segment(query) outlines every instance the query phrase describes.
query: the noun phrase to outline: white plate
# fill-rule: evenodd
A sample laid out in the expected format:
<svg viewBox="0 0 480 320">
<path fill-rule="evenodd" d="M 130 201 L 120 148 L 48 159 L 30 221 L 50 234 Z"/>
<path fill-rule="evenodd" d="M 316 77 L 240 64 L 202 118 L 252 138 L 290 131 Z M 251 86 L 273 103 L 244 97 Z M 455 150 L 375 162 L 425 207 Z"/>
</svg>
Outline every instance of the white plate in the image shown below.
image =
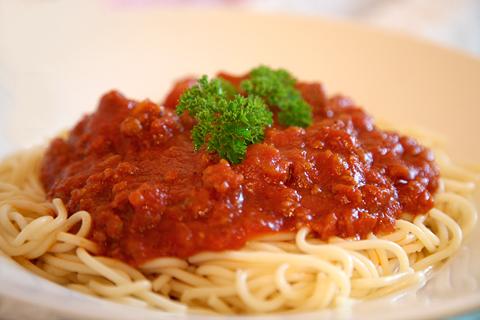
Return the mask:
<svg viewBox="0 0 480 320">
<path fill-rule="evenodd" d="M 160 100 L 175 79 L 190 74 L 212 74 L 220 69 L 235 72 L 243 72 L 261 63 L 286 68 L 302 79 L 323 81 L 331 93 L 342 92 L 351 96 L 374 115 L 403 125 L 422 126 L 441 133 L 450 138 L 449 149 L 456 159 L 480 162 L 478 143 L 480 136 L 480 61 L 466 55 L 402 36 L 348 23 L 330 22 L 317 19 L 282 16 L 268 16 L 220 11 L 163 10 L 159 7 L 119 7 L 110 2 L 81 2 L 33 1 L 0 2 L 0 155 L 21 147 L 41 143 L 63 128 L 71 126 L 84 113 L 92 110 L 101 94 L 112 88 L 118 88 L 130 97 Z M 353 316 L 357 319 L 430 318 L 444 317 L 480 307 L 480 233 L 478 227 L 466 247 L 419 292 L 412 291 L 396 302 L 384 299 L 354 304 L 350 315 L 329 311 L 302 316 L 305 320 Z M 132 319 L 171 319 L 175 317 L 150 310 L 134 309 L 78 294 L 31 275 L 0 258 L 0 314 L 22 318 L 51 319 L 55 316 L 65 319 L 89 318 Z M 299 318 L 295 316 L 260 317 L 255 319 Z M 184 319 L 195 320 L 208 319 L 200 316 L 188 315 Z"/>
</svg>

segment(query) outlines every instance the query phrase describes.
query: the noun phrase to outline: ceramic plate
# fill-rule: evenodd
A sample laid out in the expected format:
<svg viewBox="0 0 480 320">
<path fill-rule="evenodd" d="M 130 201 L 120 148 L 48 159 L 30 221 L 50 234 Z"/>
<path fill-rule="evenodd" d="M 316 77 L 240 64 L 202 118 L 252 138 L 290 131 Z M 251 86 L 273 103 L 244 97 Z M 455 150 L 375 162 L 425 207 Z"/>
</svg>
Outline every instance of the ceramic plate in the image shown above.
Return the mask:
<svg viewBox="0 0 480 320">
<path fill-rule="evenodd" d="M 466 55 L 403 36 L 349 23 L 290 16 L 266 16 L 244 12 L 175 10 L 152 6 L 135 7 L 101 2 L 17 1 L 0 3 L 0 156 L 19 148 L 42 143 L 62 129 L 70 127 L 81 115 L 94 109 L 101 94 L 114 87 L 130 97 L 140 99 L 147 97 L 159 102 L 175 79 L 188 75 L 213 74 L 220 69 L 241 73 L 261 63 L 288 69 L 300 79 L 322 81 L 330 93 L 341 92 L 350 96 L 373 115 L 402 126 L 421 126 L 440 133 L 449 139 L 448 149 L 458 161 L 480 162 L 478 139 L 480 135 L 480 61 Z M 304 320 L 321 318 L 390 319 L 437 318 L 469 311 L 480 306 L 480 234 L 478 226 L 468 242 L 448 264 L 421 290 L 412 290 L 394 301 L 388 298 L 354 304 L 349 311 L 326 311 L 302 316 Z M 80 319 L 98 318 L 121 319 L 178 319 L 178 316 L 118 305 L 76 293 L 36 277 L 0 257 L 0 314 L 25 319 Z M 254 319 L 295 319 L 298 315 L 259 317 Z M 204 316 L 184 315 L 187 320 L 207 320 Z"/>
</svg>

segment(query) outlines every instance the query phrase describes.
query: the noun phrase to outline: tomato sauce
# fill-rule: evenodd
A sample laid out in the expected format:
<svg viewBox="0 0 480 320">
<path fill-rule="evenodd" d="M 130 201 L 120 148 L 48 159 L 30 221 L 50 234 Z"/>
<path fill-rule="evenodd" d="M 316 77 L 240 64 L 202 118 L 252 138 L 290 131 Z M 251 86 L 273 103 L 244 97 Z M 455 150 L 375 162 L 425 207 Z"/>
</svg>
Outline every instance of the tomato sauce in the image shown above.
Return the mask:
<svg viewBox="0 0 480 320">
<path fill-rule="evenodd" d="M 276 232 L 295 231 L 304 226 L 309 227 L 318 238 L 325 239 L 332 236 L 363 238 L 370 233 L 391 232 L 400 213 L 423 214 L 433 207 L 433 193 L 437 190 L 439 173 L 431 151 L 409 137 L 378 129 L 370 116 L 348 98 L 341 96 L 327 98 L 320 83 L 297 83 L 297 87 L 314 112 L 314 123 L 308 128 L 274 126 L 266 130 L 265 141 L 249 146 L 244 161 L 236 166 L 204 150 L 194 151 L 191 138 L 191 128 L 196 122 L 187 115 L 177 116 L 174 109 L 180 94 L 195 82 L 189 78 L 178 83 L 161 106 L 147 100 L 140 102 L 129 100 L 114 90 L 103 96 L 95 113 L 86 116 L 72 129 L 67 139 L 58 138 L 52 141 L 45 155 L 41 171 L 41 178 L 50 198 L 63 198 L 70 214 L 80 209 L 89 211 L 94 219 L 90 238 L 98 244 L 103 254 L 137 265 L 156 257 L 173 256 L 185 258 L 200 252 L 241 248 L 249 239 Z M 239 78 L 228 76 L 233 83 Z"/>
</svg>

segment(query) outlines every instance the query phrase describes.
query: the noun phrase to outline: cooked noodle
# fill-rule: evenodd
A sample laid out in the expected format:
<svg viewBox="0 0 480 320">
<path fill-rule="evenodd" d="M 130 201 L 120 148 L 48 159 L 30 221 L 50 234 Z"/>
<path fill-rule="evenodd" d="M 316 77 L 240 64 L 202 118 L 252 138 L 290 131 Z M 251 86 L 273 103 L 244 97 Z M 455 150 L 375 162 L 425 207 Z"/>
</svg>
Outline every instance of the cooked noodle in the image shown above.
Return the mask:
<svg viewBox="0 0 480 320">
<path fill-rule="evenodd" d="M 426 214 L 413 218 L 407 215 L 398 220 L 395 231 L 383 236 L 371 235 L 364 240 L 332 238 L 326 243 L 309 236 L 309 229 L 303 228 L 296 233 L 282 233 L 251 241 L 240 251 L 204 252 L 184 260 L 176 258 L 157 258 L 136 269 L 118 260 L 97 256 L 97 245 L 87 238 L 91 227 L 91 217 L 87 211 L 78 211 L 69 216 L 61 199 L 47 201 L 38 176 L 43 149 L 34 149 L 11 156 L 0 164 L 0 249 L 19 264 L 37 275 L 80 292 L 105 298 L 115 302 L 141 307 L 152 307 L 171 312 L 211 312 L 223 314 L 289 312 L 308 311 L 344 305 L 350 299 L 367 299 L 381 297 L 425 282 L 427 273 L 453 255 L 476 223 L 477 214 L 470 198 L 478 176 L 467 170 L 451 163 L 444 153 L 436 152 L 442 175 L 440 190 L 436 193 L 435 207 Z"/>
</svg>

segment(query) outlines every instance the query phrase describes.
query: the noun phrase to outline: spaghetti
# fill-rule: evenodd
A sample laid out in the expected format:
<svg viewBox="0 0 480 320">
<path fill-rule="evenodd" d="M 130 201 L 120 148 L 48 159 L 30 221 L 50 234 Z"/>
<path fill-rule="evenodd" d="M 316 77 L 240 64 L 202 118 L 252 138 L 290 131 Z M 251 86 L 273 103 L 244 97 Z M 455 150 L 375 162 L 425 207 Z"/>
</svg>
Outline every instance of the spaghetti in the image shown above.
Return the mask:
<svg viewBox="0 0 480 320">
<path fill-rule="evenodd" d="M 320 83 L 299 82 L 286 72 L 261 66 L 240 77 L 220 73 L 218 79 L 188 79 L 178 82 L 162 106 L 147 100 L 140 102 L 128 99 L 114 90 L 105 94 L 95 112 L 84 117 L 66 136 L 54 139 L 49 146 L 18 153 L 0 162 L 0 251 L 33 273 L 71 289 L 120 303 L 172 312 L 231 314 L 285 313 L 310 311 L 343 306 L 351 300 L 362 300 L 385 296 L 424 284 L 429 273 L 453 256 L 476 223 L 477 213 L 470 199 L 479 175 L 452 164 L 433 135 L 413 132 L 436 152 L 437 163 L 431 151 L 410 137 L 379 129 L 365 111 L 343 96 L 327 97 Z"/>
<path fill-rule="evenodd" d="M 143 307 L 151 307 L 170 312 L 201 312 L 226 314 L 247 313 L 268 313 L 309 311 L 344 305 L 350 299 L 369 299 L 383 296 L 421 285 L 426 281 L 428 272 L 437 267 L 453 256 L 476 223 L 477 213 L 470 199 L 478 175 L 453 164 L 441 151 L 435 150 L 442 174 L 440 187 L 435 196 L 435 206 L 425 215 L 410 216 L 406 215 L 397 221 L 393 232 L 382 236 L 369 235 L 366 239 L 343 239 L 335 237 L 322 241 L 310 236 L 308 228 L 302 228 L 296 233 L 280 233 L 248 242 L 243 249 L 218 252 L 203 252 L 186 259 L 168 257 L 155 259 L 135 268 L 119 260 L 97 255 L 97 245 L 87 238 L 91 228 L 92 219 L 87 211 L 78 211 L 69 215 L 60 198 L 48 202 L 39 178 L 39 172 L 44 149 L 38 148 L 16 154 L 4 160 L 0 166 L 0 249 L 20 265 L 41 277 L 78 291 L 120 303 Z"/>
</svg>

